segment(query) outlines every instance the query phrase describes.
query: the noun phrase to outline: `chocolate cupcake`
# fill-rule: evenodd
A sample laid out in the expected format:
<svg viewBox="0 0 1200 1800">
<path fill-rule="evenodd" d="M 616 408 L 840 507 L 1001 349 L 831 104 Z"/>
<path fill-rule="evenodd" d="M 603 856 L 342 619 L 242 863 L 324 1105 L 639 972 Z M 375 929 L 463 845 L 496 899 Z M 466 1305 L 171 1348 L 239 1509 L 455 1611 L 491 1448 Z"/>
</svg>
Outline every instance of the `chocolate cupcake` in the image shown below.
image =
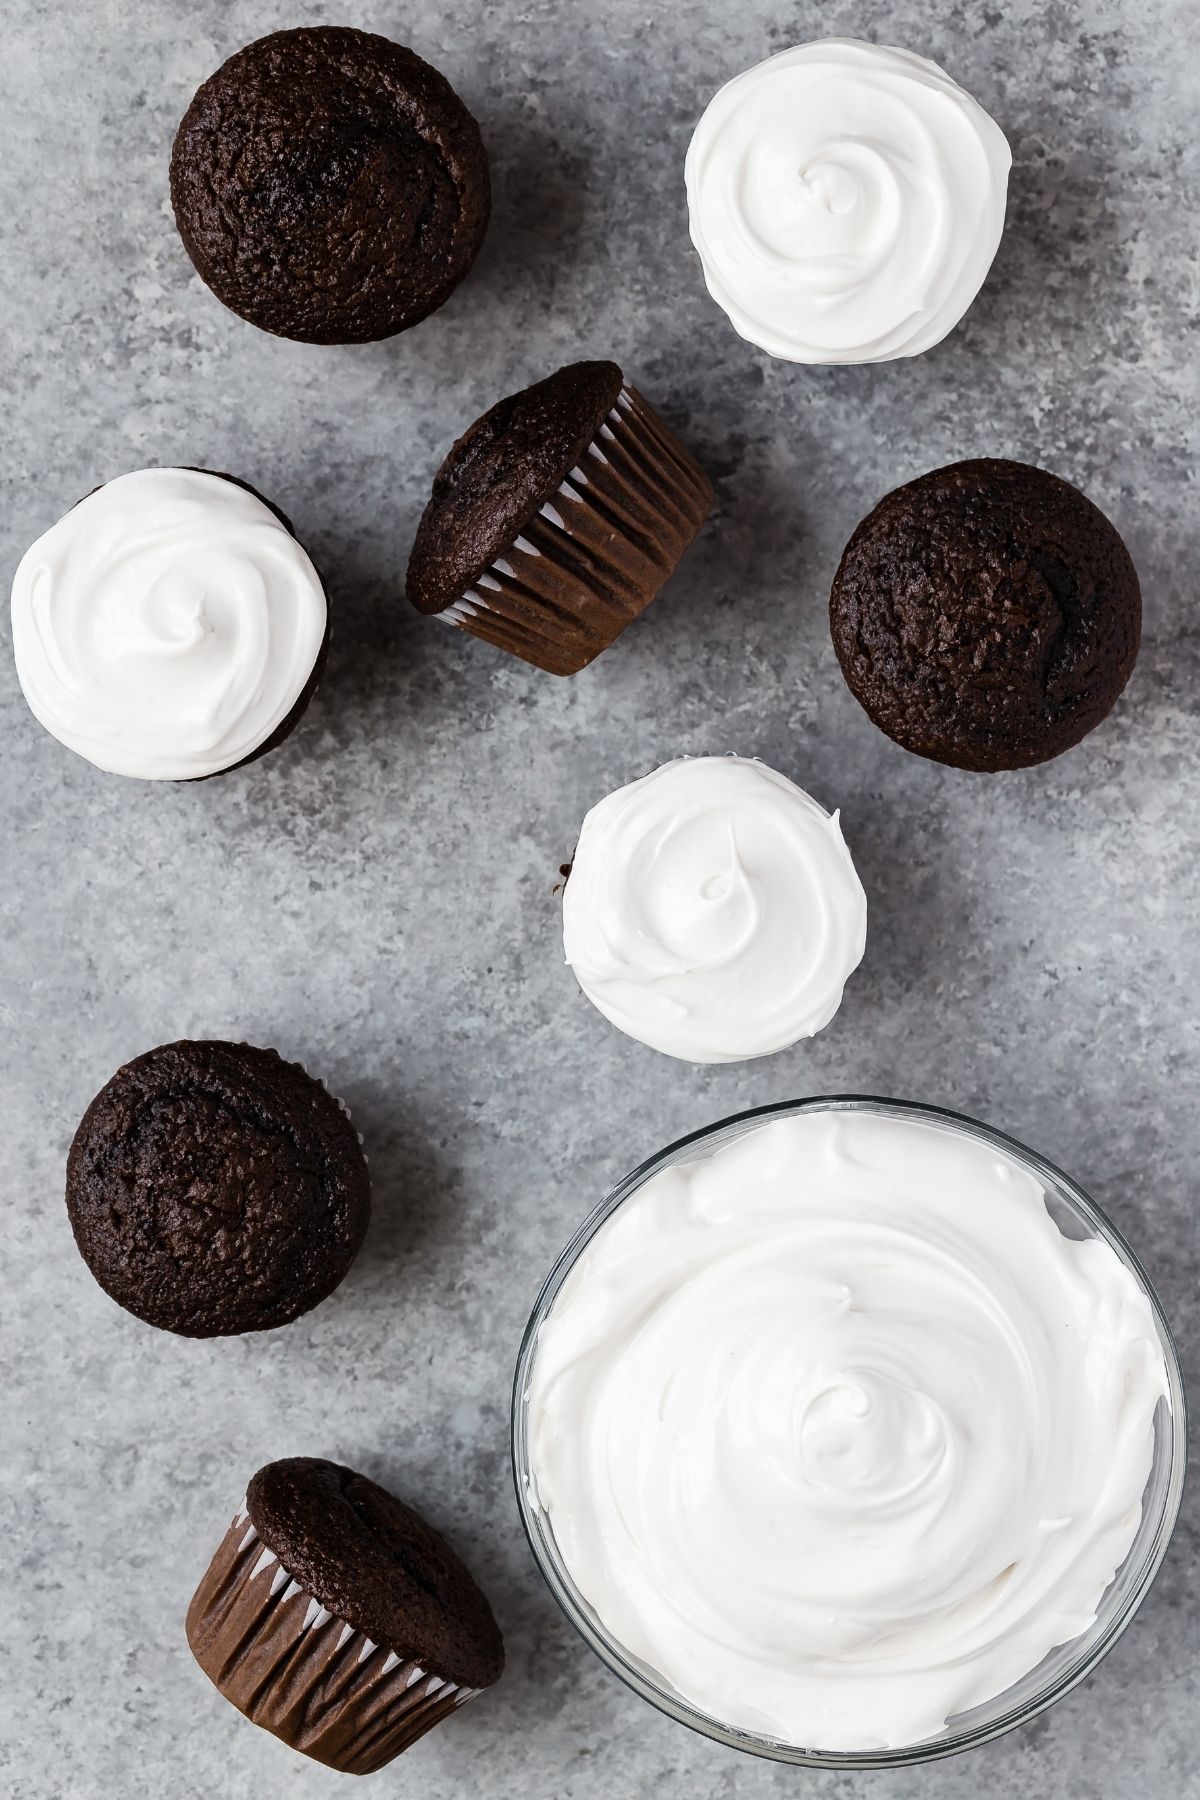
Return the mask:
<svg viewBox="0 0 1200 1800">
<path fill-rule="evenodd" d="M 375 34 L 342 27 L 305 27 L 266 35 L 233 55 L 199 88 L 180 125 L 171 153 L 170 190 L 179 232 L 199 275 L 226 306 L 258 327 L 284 337 L 315 343 L 358 343 L 389 337 L 418 323 L 444 303 L 470 268 L 484 237 L 491 207 L 488 162 L 476 122 L 444 77 L 411 50 Z"/>
<path fill-rule="evenodd" d="M 330 1461 L 297 1457 L 269 1464 L 257 1473 L 188 1609 L 186 1630 L 192 1654 L 221 1693 L 247 1717 L 302 1753 L 344 1773 L 367 1774 L 379 1769 L 503 1673 L 503 1642 L 487 1600 L 448 1543 L 416 1513 L 370 1480 Z"/>
<path fill-rule="evenodd" d="M 939 762 L 974 771 L 1015 769 L 1041 763 L 1074 746 L 1106 717 L 1132 674 L 1140 642 L 1141 600 L 1137 575 L 1123 541 L 1107 518 L 1076 488 L 1044 470 L 1011 461 L 980 459 L 938 469 L 890 493 L 859 526 L 845 549 L 833 586 L 829 613 L 834 646 L 848 685 L 874 722 L 904 748 Z"/>
<path fill-rule="evenodd" d="M 12 632 L 18 678 L 33 715 L 58 740 L 105 771 L 152 780 L 192 780 L 219 774 L 257 759 L 289 737 L 315 691 L 328 645 L 328 607 L 320 576 L 284 514 L 247 484 L 224 474 L 187 468 L 156 468 L 125 474 L 92 491 L 31 546 L 19 564 L 11 593 Z"/>
<path fill-rule="evenodd" d="M 346 1275 L 366 1232 L 370 1209 L 369 1179 L 363 1150 L 343 1105 L 298 1065 L 284 1061 L 276 1051 L 217 1041 L 181 1041 L 154 1049 L 121 1068 L 93 1100 L 75 1133 L 67 1164 L 66 1203 L 77 1246 L 100 1286 L 125 1309 L 149 1324 L 187 1336 L 208 1337 L 269 1329 L 288 1323 L 325 1299 Z"/>
<path fill-rule="evenodd" d="M 422 613 L 435 615 L 553 674 L 571 675 L 586 667 L 652 601 L 699 530 L 712 502 L 711 483 L 649 405 L 612 362 L 579 362 L 496 404 L 458 440 L 440 468 L 409 559 L 408 600 Z"/>
</svg>

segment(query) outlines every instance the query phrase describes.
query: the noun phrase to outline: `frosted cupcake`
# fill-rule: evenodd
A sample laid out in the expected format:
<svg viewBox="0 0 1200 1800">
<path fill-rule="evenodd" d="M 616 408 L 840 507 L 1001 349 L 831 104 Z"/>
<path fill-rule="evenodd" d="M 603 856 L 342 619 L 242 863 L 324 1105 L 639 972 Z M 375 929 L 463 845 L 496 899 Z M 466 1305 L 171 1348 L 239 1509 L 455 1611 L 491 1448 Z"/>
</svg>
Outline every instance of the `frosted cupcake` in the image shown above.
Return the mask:
<svg viewBox="0 0 1200 1800">
<path fill-rule="evenodd" d="M 284 515 L 244 483 L 225 475 L 185 468 L 158 468 L 127 473 L 94 490 L 31 546 L 18 567 L 11 592 L 13 644 L 19 682 L 35 718 L 58 740 L 105 771 L 157 781 L 210 777 L 262 755 L 289 736 L 314 692 L 327 645 L 328 609 L 320 577 Z"/>
<path fill-rule="evenodd" d="M 845 39 L 828 39 L 787 49 L 730 81 L 711 101 L 694 133 L 685 166 L 691 233 L 710 291 L 741 335 L 776 357 L 803 363 L 866 363 L 916 355 L 936 345 L 964 316 L 988 273 L 1002 235 L 1011 155 L 1005 136 L 988 114 L 935 63 L 902 50 Z"/>
<path fill-rule="evenodd" d="M 822 1030 L 836 1014 L 847 978 L 861 961 L 865 944 L 867 902 L 837 819 L 788 779 L 757 760 L 721 756 L 677 759 L 606 797 L 585 818 L 564 896 L 565 957 L 587 998 L 620 1030 L 657 1050 L 694 1063 L 728 1062 L 768 1055 Z"/>
</svg>

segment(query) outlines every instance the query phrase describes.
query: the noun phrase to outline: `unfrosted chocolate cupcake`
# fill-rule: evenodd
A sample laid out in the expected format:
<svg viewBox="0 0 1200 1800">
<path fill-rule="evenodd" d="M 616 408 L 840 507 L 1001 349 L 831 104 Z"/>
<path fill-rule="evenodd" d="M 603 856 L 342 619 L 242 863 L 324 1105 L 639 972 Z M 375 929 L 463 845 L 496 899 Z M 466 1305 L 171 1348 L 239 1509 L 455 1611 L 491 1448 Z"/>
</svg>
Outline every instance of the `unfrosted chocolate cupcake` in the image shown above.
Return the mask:
<svg viewBox="0 0 1200 1800">
<path fill-rule="evenodd" d="M 266 331 L 311 343 L 353 343 L 385 338 L 416 324 L 444 303 L 468 271 L 482 242 L 491 209 L 488 163 L 476 122 L 443 76 L 409 49 L 376 34 L 324 25 L 274 32 L 234 54 L 199 88 L 177 132 L 171 158 L 171 195 L 180 236 L 201 278 L 227 307 Z"/>
<path fill-rule="evenodd" d="M 570 675 L 584 668 L 652 601 L 699 530 L 712 502 L 712 488 L 705 474 L 613 362 L 575 363 L 490 408 L 453 446 L 437 475 L 408 564 L 407 595 L 416 610 L 445 620 L 553 674 Z"/>
<path fill-rule="evenodd" d="M 149 1324 L 187 1336 L 208 1337 L 275 1328 L 293 1320 L 322 1301 L 343 1280 L 363 1240 L 370 1213 L 369 1177 L 360 1142 L 343 1105 L 298 1065 L 284 1061 L 275 1051 L 222 1041 L 184 1041 L 153 1049 L 121 1068 L 92 1101 L 77 1130 L 68 1156 L 66 1203 L 77 1246 L 100 1286 L 121 1306 Z"/>
<path fill-rule="evenodd" d="M 277 1461 L 258 1471 L 188 1609 L 187 1635 L 194 1657 L 222 1694 L 246 1716 L 304 1754 L 345 1773 L 366 1774 L 381 1768 L 475 1694 L 499 1680 L 505 1660 L 502 1639 L 487 1600 L 448 1543 L 413 1510 L 365 1477 L 320 1458 Z"/>
<path fill-rule="evenodd" d="M 1132 673 L 1140 642 L 1141 600 L 1138 579 L 1127 549 L 1113 525 L 1077 488 L 1042 469 L 1006 460 L 979 459 L 936 470 L 888 494 L 855 531 L 840 561 L 830 600 L 833 643 L 848 685 L 874 722 L 895 741 L 922 756 L 968 770 L 996 771 L 1036 765 L 1074 746 L 1107 716 Z"/>
</svg>

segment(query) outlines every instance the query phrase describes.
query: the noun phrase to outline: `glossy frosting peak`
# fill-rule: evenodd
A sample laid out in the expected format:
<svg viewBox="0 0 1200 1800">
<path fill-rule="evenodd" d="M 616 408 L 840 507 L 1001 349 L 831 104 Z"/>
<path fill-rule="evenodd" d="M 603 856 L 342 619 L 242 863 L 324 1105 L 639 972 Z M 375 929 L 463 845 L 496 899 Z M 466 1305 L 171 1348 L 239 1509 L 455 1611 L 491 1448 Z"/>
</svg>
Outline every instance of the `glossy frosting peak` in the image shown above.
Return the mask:
<svg viewBox="0 0 1200 1800">
<path fill-rule="evenodd" d="M 685 162 L 691 229 L 710 291 L 742 335 L 777 357 L 808 363 L 870 362 L 918 354 L 941 340 L 965 313 L 985 279 L 1002 236 L 1011 153 L 1003 134 L 988 114 L 935 63 L 904 51 L 847 39 L 826 39 L 788 49 L 736 77 L 716 94 L 698 124 Z"/>
<path fill-rule="evenodd" d="M 129 776 L 178 780 L 206 776 L 232 766 L 258 749 L 287 718 L 309 680 L 324 638 L 327 613 L 322 583 L 304 550 L 260 497 L 222 476 L 180 468 L 135 471 L 112 480 L 82 500 L 28 550 L 18 567 L 12 591 L 13 642 L 20 683 L 35 717 L 60 741 L 104 770 Z"/>
<path fill-rule="evenodd" d="M 837 821 L 799 787 L 759 761 L 728 756 L 677 759 L 606 797 L 585 818 L 564 898 L 565 955 L 586 995 L 619 1029 L 661 1051 L 700 1064 L 768 1055 L 820 1030 L 835 1015 L 847 977 L 860 962 L 865 944 L 866 900 Z"/>
</svg>

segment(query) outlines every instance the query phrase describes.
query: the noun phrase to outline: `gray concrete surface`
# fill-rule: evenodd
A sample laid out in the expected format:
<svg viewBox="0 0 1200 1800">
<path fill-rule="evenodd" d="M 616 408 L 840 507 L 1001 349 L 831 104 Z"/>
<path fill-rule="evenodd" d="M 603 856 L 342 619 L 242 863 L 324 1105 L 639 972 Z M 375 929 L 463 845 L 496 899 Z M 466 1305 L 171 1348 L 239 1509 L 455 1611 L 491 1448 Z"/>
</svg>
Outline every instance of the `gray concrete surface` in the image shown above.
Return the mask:
<svg viewBox="0 0 1200 1800">
<path fill-rule="evenodd" d="M 502 1686 L 376 1779 L 378 1793 L 489 1800 L 1196 1796 L 1198 1484 L 1161 1577 L 1126 1639 L 1081 1691 L 1033 1726 L 967 1760 L 896 1776 L 807 1775 L 751 1761 L 691 1737 L 611 1680 L 560 1618 L 533 1569 L 514 1512 L 506 1446 L 508 1383 L 518 1337 L 543 1271 L 584 1210 L 628 1167 L 678 1134 L 750 1104 L 821 1090 L 865 1090 L 949 1103 L 1017 1134 L 1072 1170 L 1144 1255 L 1196 1374 L 1198 1263 L 1197 77 L 1188 0 L 359 0 L 349 18 L 411 43 L 448 73 L 483 125 L 494 158 L 495 220 L 473 276 L 443 313 L 391 343 L 320 350 L 269 339 L 222 310 L 191 273 L 169 218 L 169 138 L 195 85 L 237 46 L 273 26 L 349 16 L 311 0 L 9 0 L 0 124 L 3 580 L 29 542 L 93 483 L 148 462 L 188 462 L 238 472 L 291 513 L 328 575 L 338 622 L 329 674 L 290 744 L 261 765 L 202 786 L 158 787 L 103 776 L 44 735 L 0 654 L 1 1792 L 13 1800 L 304 1797 L 352 1791 L 246 1724 L 210 1688 L 187 1654 L 185 1604 L 249 1471 L 294 1452 L 331 1454 L 394 1483 L 450 1532 L 495 1597 L 511 1666 Z M 749 349 L 707 298 L 687 238 L 680 169 L 690 127 L 715 86 L 766 52 L 834 31 L 893 41 L 937 57 L 998 116 L 1015 148 L 1009 228 L 989 284 L 961 330 L 910 364 L 806 371 Z M 1084 745 L 1048 768 L 981 779 L 919 763 L 879 736 L 842 685 L 823 612 L 840 546 L 865 508 L 894 483 L 966 454 L 1003 453 L 1043 463 L 1083 485 L 1121 526 L 1145 582 L 1147 635 L 1134 681 L 1116 715 Z M 867 959 L 824 1036 L 769 1061 L 711 1071 L 664 1060 L 613 1032 L 580 997 L 561 962 L 555 877 L 586 807 L 609 788 L 682 751 L 737 750 L 766 758 L 842 810 L 870 898 Z M 230 1342 L 184 1342 L 142 1326 L 113 1307 L 77 1258 L 62 1205 L 62 1168 L 74 1123 L 94 1091 L 129 1056 L 176 1034 L 236 1035 L 303 1057 L 351 1101 L 375 1178 L 376 1216 L 364 1253 L 344 1287 L 292 1328 Z M 717 478 L 717 514 L 668 592 L 593 669 L 567 685 L 409 614 L 399 591 L 426 485 L 449 440 L 492 399 L 578 354 L 615 355 L 667 413 Z"/>
</svg>

